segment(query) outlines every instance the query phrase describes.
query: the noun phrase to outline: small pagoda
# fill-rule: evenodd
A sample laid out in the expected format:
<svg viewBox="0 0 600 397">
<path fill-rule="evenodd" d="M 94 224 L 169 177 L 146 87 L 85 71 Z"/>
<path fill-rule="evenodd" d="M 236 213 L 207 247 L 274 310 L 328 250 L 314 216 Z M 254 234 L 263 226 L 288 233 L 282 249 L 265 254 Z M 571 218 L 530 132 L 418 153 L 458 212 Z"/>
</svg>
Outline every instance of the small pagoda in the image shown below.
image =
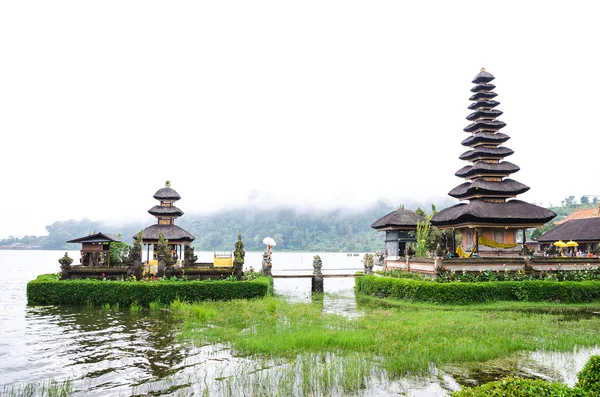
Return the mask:
<svg viewBox="0 0 600 397">
<path fill-rule="evenodd" d="M 481 256 L 518 255 L 517 233 L 521 229 L 525 243 L 525 232 L 527 228 L 540 227 L 557 215 L 552 211 L 514 198 L 527 191 L 529 187 L 508 177 L 519 170 L 518 166 L 504 159 L 513 154 L 512 150 L 502 145 L 511 138 L 499 131 L 507 125 L 496 118 L 504 113 L 496 108 L 499 104 L 496 100 L 495 85 L 490 83 L 496 78 L 484 69 L 471 81 L 476 85 L 470 90 L 473 94 L 469 99 L 474 102 L 468 107 L 472 112 L 466 118 L 472 123 L 463 129 L 470 135 L 460 144 L 470 148 L 458 158 L 470 162 L 454 174 L 466 181 L 450 191 L 449 195 L 464 202 L 440 211 L 433 216 L 431 223 L 441 229 L 450 229 L 462 235 L 460 245 L 455 245 L 455 252 L 462 257 L 468 257 L 475 254 Z"/>
<path fill-rule="evenodd" d="M 425 221 L 425 218 L 413 211 L 407 210 L 402 207 L 395 211 L 391 212 L 374 222 L 371 227 L 378 231 L 386 231 L 385 241 L 387 254 L 388 259 L 393 260 L 406 255 L 406 250 L 408 242 L 416 245 L 416 232 L 418 223 Z"/>
<path fill-rule="evenodd" d="M 147 246 L 147 255 L 148 261 L 157 259 L 156 254 L 160 232 L 168 241 L 175 258 L 180 260 L 183 259 L 183 247 L 190 245 L 195 238 L 194 236 L 175 224 L 175 219 L 185 214 L 173 204 L 181 198 L 175 190 L 171 188 L 169 180 L 167 181 L 164 188 L 158 190 L 153 197 L 160 203 L 151 208 L 148 212 L 157 218 L 157 224 L 145 228 L 142 232 L 142 244 Z M 153 246 L 153 253 L 152 258 L 150 255 L 150 246 Z"/>
</svg>

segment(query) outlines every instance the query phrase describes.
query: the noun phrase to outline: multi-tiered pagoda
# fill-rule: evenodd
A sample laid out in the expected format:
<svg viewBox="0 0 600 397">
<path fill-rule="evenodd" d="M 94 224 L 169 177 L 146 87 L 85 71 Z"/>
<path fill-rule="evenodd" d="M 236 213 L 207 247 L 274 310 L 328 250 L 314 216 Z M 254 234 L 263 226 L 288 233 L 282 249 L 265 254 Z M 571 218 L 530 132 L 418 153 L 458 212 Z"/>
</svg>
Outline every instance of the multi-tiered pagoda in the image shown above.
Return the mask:
<svg viewBox="0 0 600 397">
<path fill-rule="evenodd" d="M 181 198 L 175 190 L 170 187 L 170 182 L 167 181 L 164 188 L 158 190 L 153 197 L 160 203 L 151 208 L 148 212 L 157 218 L 157 224 L 148 227 L 142 231 L 142 243 L 147 246 L 147 256 L 149 260 L 157 258 L 150 257 L 150 245 L 154 245 L 154 251 L 155 253 L 160 233 L 168 240 L 172 250 L 178 259 L 183 259 L 183 246 L 190 245 L 195 237 L 180 227 L 175 225 L 175 219 L 183 215 L 183 212 L 173 204 Z"/>
<path fill-rule="evenodd" d="M 462 234 L 461 244 L 454 249 L 462 256 L 468 256 L 474 253 L 484 256 L 490 255 L 517 254 L 517 231 L 522 230 L 524 238 L 526 228 L 539 227 L 554 218 L 556 214 L 550 210 L 515 199 L 516 196 L 529 190 L 527 186 L 508 177 L 519 170 L 518 166 L 504 159 L 513 154 L 512 150 L 502 145 L 511 138 L 507 135 L 499 131 L 507 125 L 496 118 L 504 113 L 496 108 L 500 103 L 493 99 L 498 95 L 492 91 L 496 87 L 491 83 L 495 77 L 483 69 L 472 82 L 477 85 L 470 90 L 474 93 L 469 99 L 474 102 L 468 107 L 473 112 L 466 117 L 471 123 L 463 130 L 470 135 L 462 141 L 462 145 L 471 148 L 458 158 L 470 162 L 454 174 L 467 180 L 450 191 L 448 195 L 468 202 L 455 205 L 439 212 L 432 218 L 431 223 L 442 229 L 451 229 Z"/>
</svg>

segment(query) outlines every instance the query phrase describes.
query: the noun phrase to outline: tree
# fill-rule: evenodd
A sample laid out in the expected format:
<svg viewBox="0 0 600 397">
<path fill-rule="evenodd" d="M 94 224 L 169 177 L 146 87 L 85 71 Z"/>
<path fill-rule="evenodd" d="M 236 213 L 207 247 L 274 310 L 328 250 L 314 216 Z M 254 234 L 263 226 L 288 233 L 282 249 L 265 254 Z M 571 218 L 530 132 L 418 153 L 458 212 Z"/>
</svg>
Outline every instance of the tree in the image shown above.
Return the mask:
<svg viewBox="0 0 600 397">
<path fill-rule="evenodd" d="M 592 204 L 596 205 L 598 202 L 598 197 L 596 196 L 594 196 L 592 200 Z"/>
<path fill-rule="evenodd" d="M 580 198 L 580 203 L 583 204 L 587 204 L 585 205 L 589 204 L 589 198 L 585 195 Z"/>
<path fill-rule="evenodd" d="M 118 266 L 123 265 L 124 261 L 127 257 L 131 248 L 127 243 L 123 242 L 109 242 L 109 255 L 105 257 L 106 261 L 110 256 L 110 259 L 108 263 L 112 266 Z M 121 234 L 117 234 L 117 237 L 121 237 Z"/>
<path fill-rule="evenodd" d="M 576 203 L 575 200 L 575 196 L 570 196 L 566 198 L 562 202 L 563 206 L 568 207 L 574 207 Z"/>
<path fill-rule="evenodd" d="M 171 248 L 167 239 L 165 239 L 163 233 L 159 231 L 159 235 L 157 253 L 158 259 L 164 258 L 166 266 L 174 265 L 175 261 L 172 256 Z"/>
</svg>

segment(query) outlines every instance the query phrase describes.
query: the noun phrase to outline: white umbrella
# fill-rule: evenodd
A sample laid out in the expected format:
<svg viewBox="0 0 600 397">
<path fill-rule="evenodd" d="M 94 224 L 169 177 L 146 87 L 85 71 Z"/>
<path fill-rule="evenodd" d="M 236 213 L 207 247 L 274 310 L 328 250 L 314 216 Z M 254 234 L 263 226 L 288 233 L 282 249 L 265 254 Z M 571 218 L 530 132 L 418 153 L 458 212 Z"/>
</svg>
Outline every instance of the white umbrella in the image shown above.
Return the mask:
<svg viewBox="0 0 600 397">
<path fill-rule="evenodd" d="M 264 244 L 272 246 L 276 246 L 276 243 L 274 239 L 269 236 L 269 237 L 264 238 L 263 241 Z"/>
</svg>

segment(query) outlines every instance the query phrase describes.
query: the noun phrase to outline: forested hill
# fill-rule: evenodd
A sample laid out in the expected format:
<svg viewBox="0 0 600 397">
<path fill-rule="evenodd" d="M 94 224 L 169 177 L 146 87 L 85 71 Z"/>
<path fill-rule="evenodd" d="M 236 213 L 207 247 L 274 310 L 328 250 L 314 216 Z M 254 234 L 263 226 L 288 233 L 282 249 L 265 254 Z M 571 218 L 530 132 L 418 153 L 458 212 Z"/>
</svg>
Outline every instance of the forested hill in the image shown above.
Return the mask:
<svg viewBox="0 0 600 397">
<path fill-rule="evenodd" d="M 289 209 L 260 210 L 256 209 L 239 209 L 207 215 L 186 214 L 175 222 L 194 235 L 196 239 L 193 244 L 197 250 L 213 251 L 218 250 L 232 250 L 237 239 L 237 232 L 241 232 L 246 251 L 264 250 L 263 238 L 270 235 L 277 241 L 277 250 L 332 251 L 371 251 L 384 249 L 384 233 L 378 233 L 370 227 L 372 223 L 396 208 L 382 203 L 369 208 L 350 212 L 342 210 L 315 213 L 299 212 Z M 79 249 L 79 244 L 65 244 L 67 240 L 81 237 L 94 232 L 102 232 L 122 235 L 125 242 L 132 244 L 132 236 L 144 228 L 154 223 L 153 221 L 143 224 L 131 224 L 117 227 L 88 219 L 76 220 L 58 221 L 46 227 L 48 236 L 30 236 L 0 240 L 0 245 L 7 245 L 17 242 L 43 249 Z"/>
</svg>

